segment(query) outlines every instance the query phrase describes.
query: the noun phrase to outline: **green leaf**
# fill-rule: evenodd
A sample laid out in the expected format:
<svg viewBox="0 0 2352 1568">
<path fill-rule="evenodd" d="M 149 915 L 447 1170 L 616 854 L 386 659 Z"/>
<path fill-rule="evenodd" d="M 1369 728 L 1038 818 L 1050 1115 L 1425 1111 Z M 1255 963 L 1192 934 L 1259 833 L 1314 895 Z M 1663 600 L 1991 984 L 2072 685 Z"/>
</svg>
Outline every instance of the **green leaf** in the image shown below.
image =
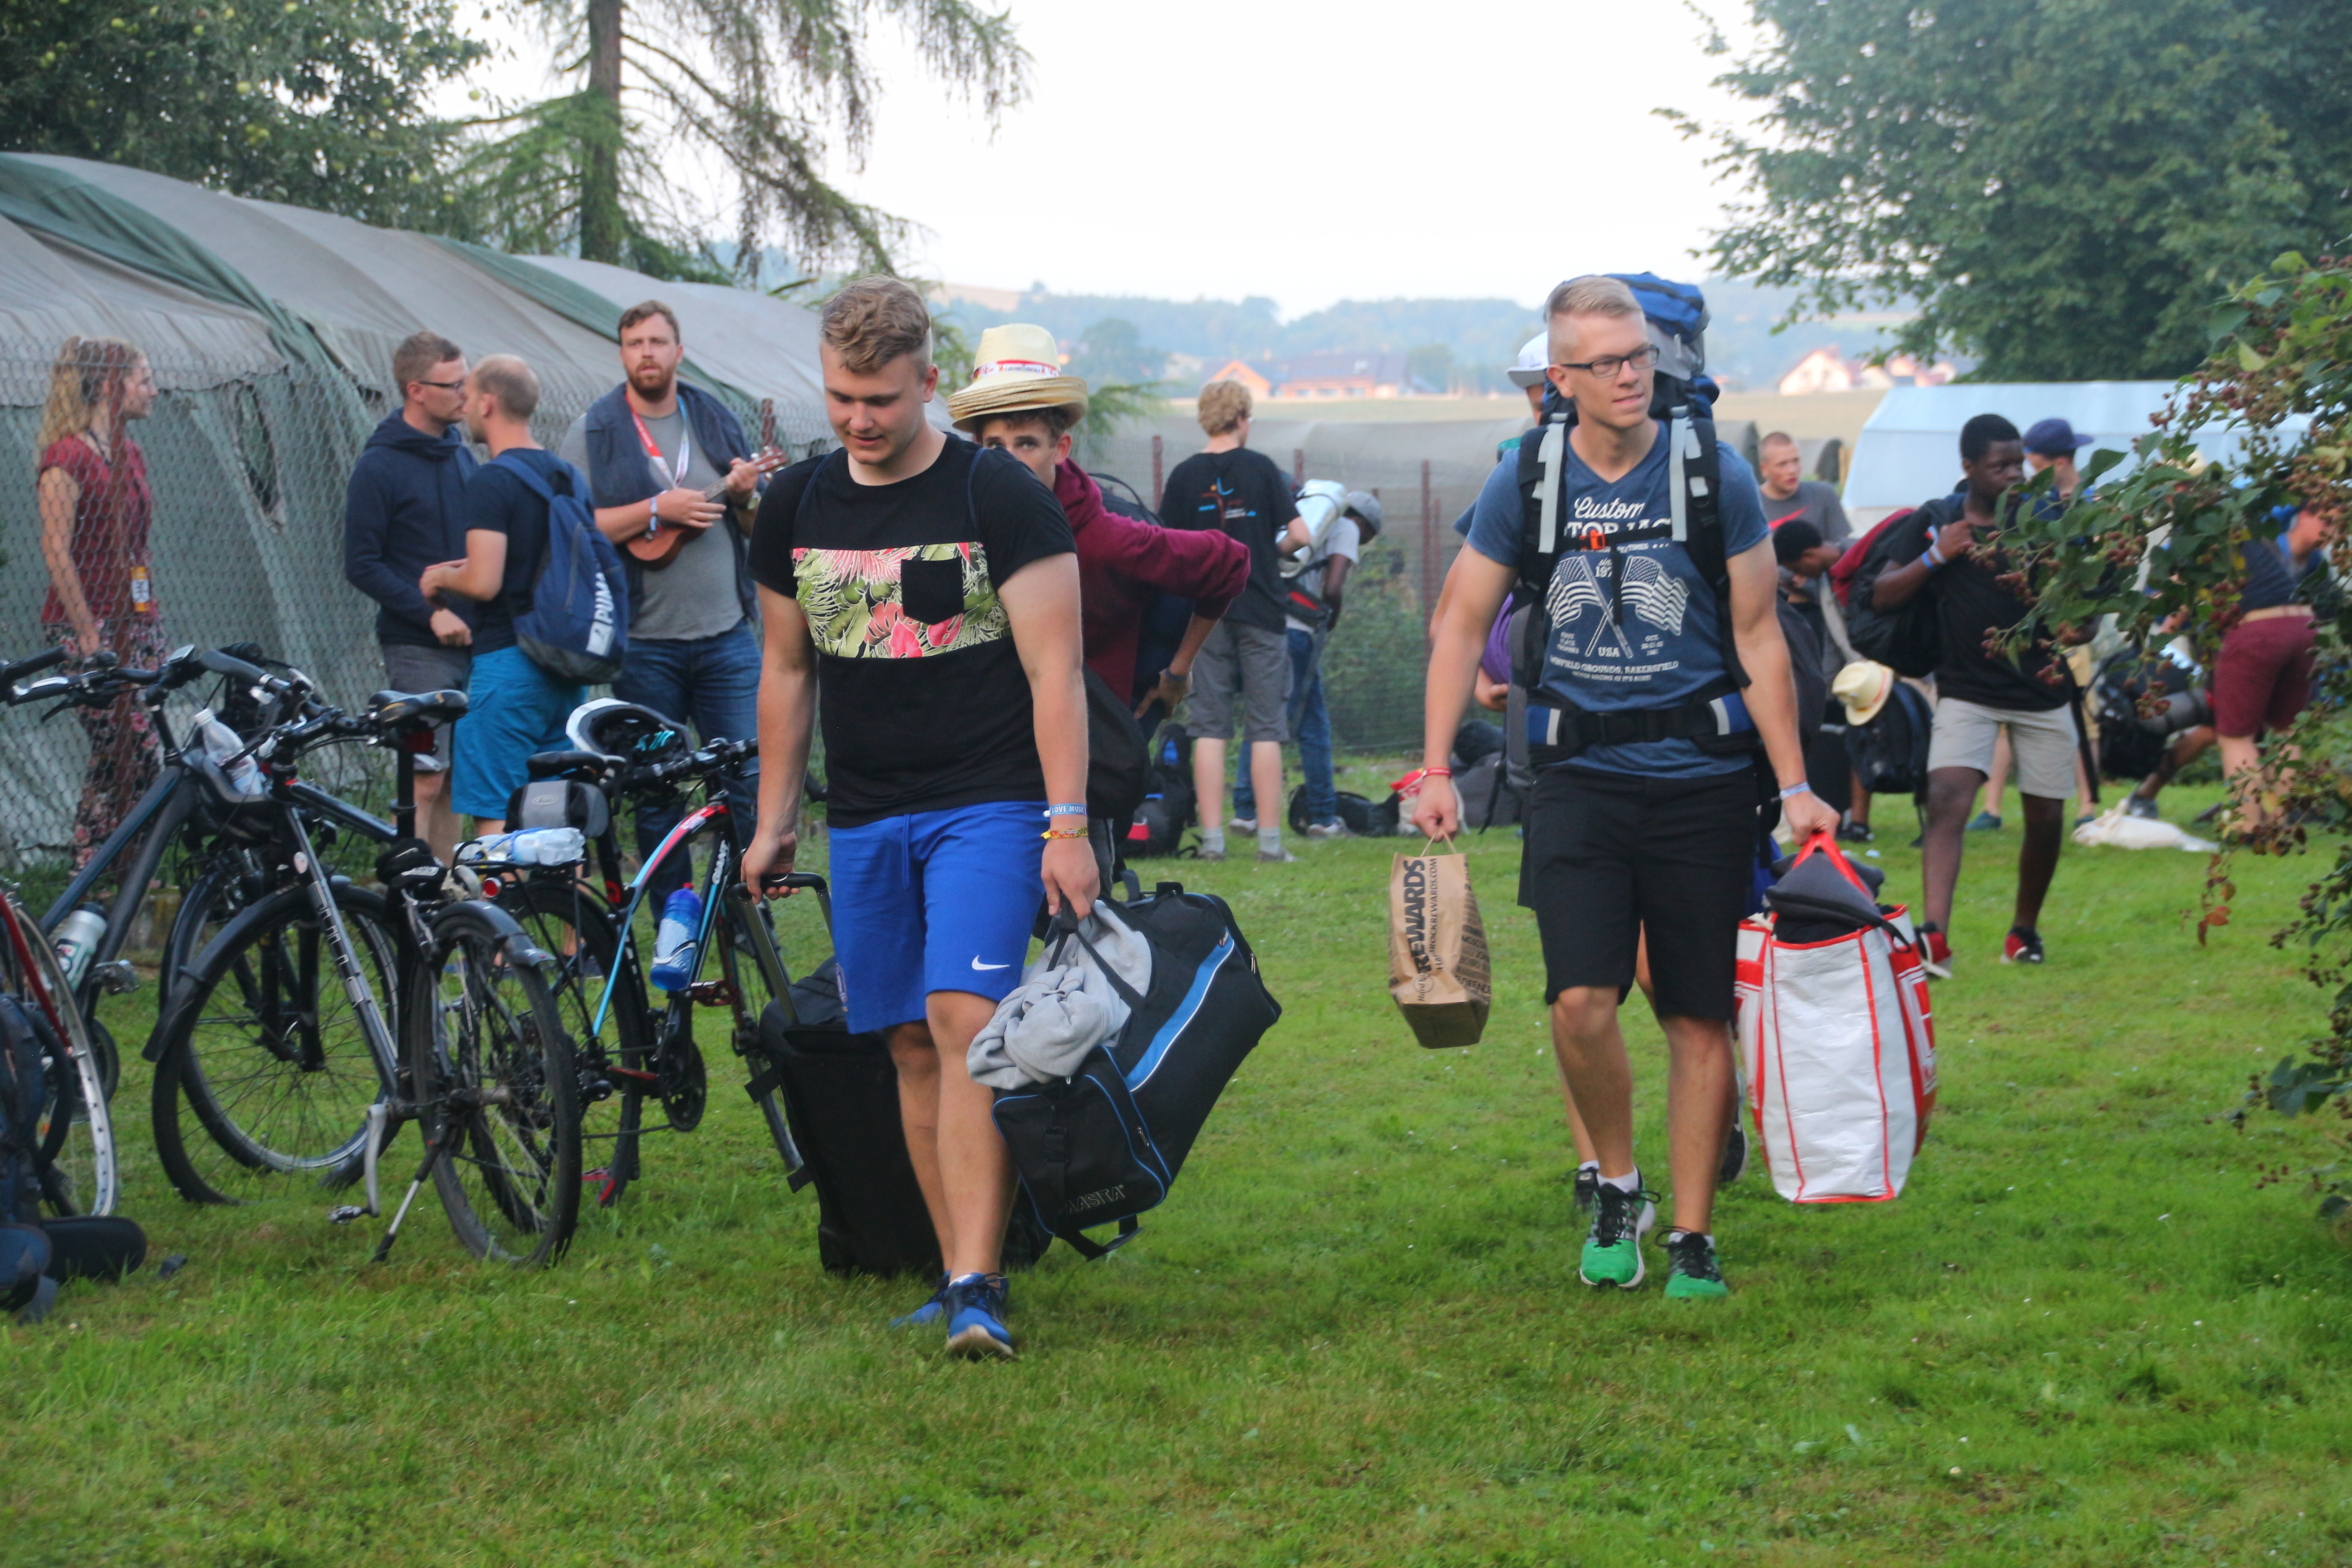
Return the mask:
<svg viewBox="0 0 2352 1568">
<path fill-rule="evenodd" d="M 2250 374 L 2259 372 L 2265 368 L 2269 362 L 2250 344 L 2242 340 L 2236 345 L 2237 358 L 2242 368 Z"/>
</svg>

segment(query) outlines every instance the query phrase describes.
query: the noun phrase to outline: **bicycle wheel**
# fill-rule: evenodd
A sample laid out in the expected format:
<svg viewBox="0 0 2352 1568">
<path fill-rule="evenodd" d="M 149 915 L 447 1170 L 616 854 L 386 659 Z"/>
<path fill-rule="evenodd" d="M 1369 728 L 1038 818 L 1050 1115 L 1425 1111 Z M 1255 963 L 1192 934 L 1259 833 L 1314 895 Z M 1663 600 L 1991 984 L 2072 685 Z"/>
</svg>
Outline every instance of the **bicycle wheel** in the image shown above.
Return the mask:
<svg viewBox="0 0 2352 1568">
<path fill-rule="evenodd" d="M 774 934 L 772 911 L 764 900 L 751 908 L 748 914 L 742 905 L 730 899 L 722 916 L 726 940 L 719 945 L 726 979 L 740 1000 L 731 1012 L 732 1045 L 747 1071 L 747 1089 L 787 1170 L 797 1168 L 800 1156 L 788 1127 L 779 1087 L 761 1087 L 771 1074 L 772 1063 L 760 1040 L 760 1023 L 769 1005 L 775 999 L 760 948 L 762 943 L 775 959 L 777 974 L 783 973 Z"/>
<path fill-rule="evenodd" d="M 568 1246 L 579 1211 L 582 1153 L 577 1067 L 553 997 L 538 969 L 512 962 L 488 906 L 459 903 L 438 911 L 433 921 L 434 944 L 408 982 L 404 1030 L 423 1133 L 443 1153 L 433 1167 L 436 1187 L 459 1241 L 476 1257 L 530 1267 L 551 1264 Z"/>
<path fill-rule="evenodd" d="M 11 994 L 48 1018 L 65 1049 L 46 1061 L 48 1092 L 37 1134 L 37 1173 L 44 1208 L 58 1217 L 111 1214 L 117 1200 L 120 1179 L 109 1102 L 85 1019 L 73 1005 L 61 963 L 30 916 L 19 905 L 13 910 L 30 972 L 14 942 L 0 942 L 0 978 Z"/>
<path fill-rule="evenodd" d="M 543 973 L 575 1054 L 578 1075 L 584 1183 L 590 1201 L 610 1207 L 640 1171 L 645 1091 L 656 1082 L 649 1043 L 655 1025 L 646 1007 L 641 974 L 633 960 L 623 960 L 614 918 L 595 897 L 567 878 L 543 876 L 503 886 L 496 904 L 517 920 L 534 944 L 555 957 L 556 965 Z M 609 975 L 617 975 L 602 1030 L 591 1027 Z"/>
<path fill-rule="evenodd" d="M 324 925 L 312 909 L 308 889 L 287 889 L 248 909 L 205 949 L 167 1015 L 150 1102 L 159 1158 L 176 1190 L 192 1203 L 234 1203 L 257 1198 L 286 1175 L 345 1178 L 362 1152 L 367 1108 L 392 1090 L 398 1059 L 381 1060 L 338 970 Z M 335 906 L 391 1042 L 396 1043 L 395 951 L 385 900 L 378 893 L 339 883 Z"/>
</svg>

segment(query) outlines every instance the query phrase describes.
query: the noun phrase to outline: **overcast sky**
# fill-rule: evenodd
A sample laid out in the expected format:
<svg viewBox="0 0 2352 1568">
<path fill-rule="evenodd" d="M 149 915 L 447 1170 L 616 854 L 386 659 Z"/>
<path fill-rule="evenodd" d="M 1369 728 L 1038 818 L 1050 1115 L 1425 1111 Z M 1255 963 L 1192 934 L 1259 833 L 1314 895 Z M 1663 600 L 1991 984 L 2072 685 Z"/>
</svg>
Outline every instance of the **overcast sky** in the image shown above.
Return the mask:
<svg viewBox="0 0 2352 1568">
<path fill-rule="evenodd" d="M 1691 254 L 1720 215 L 1722 199 L 1704 151 L 1651 111 L 1670 105 L 1719 121 L 1737 108 L 1708 83 L 1727 64 L 1702 52 L 1703 20 L 1672 0 L 1255 1 L 1216 5 L 1160 0 L 1008 0 L 1032 63 L 1031 95 L 995 132 L 929 80 L 886 21 L 871 41 L 884 78 L 874 144 L 863 173 L 835 171 L 852 194 L 926 227 L 906 258 L 911 270 L 960 284 L 1172 298 L 1271 296 L 1289 317 L 1348 298 L 1506 297 L 1533 305 L 1559 278 L 1588 269 L 1697 274 Z M 520 60 L 497 74 L 502 87 L 521 89 Z"/>
</svg>

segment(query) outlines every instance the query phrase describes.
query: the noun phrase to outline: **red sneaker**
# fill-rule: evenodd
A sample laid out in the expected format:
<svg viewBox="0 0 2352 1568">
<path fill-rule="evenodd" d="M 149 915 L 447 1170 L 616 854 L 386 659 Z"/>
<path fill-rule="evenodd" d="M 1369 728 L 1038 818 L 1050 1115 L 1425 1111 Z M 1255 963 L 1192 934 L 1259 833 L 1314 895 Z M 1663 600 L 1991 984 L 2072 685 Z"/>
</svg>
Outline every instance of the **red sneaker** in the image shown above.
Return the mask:
<svg viewBox="0 0 2352 1568">
<path fill-rule="evenodd" d="M 1952 950 L 1947 935 L 1938 928 L 1929 924 L 1917 929 L 1922 966 L 1930 976 L 1941 979 L 1951 978 Z"/>
<path fill-rule="evenodd" d="M 2002 959 L 2003 963 L 2025 963 L 2039 965 L 2045 962 L 2043 945 L 2038 932 L 2013 927 L 2005 940 Z"/>
</svg>

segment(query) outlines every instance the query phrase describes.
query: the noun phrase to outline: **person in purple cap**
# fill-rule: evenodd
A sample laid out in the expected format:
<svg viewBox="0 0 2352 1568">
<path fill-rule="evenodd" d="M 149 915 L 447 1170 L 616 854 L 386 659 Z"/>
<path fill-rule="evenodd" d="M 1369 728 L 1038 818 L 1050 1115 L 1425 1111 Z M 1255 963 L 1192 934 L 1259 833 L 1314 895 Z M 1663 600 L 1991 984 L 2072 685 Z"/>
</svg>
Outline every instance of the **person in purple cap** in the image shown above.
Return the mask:
<svg viewBox="0 0 2352 1568">
<path fill-rule="evenodd" d="M 2074 459 L 2076 451 L 2089 443 L 2088 438 L 2076 434 L 2067 418 L 2053 416 L 2034 423 L 2025 433 L 2023 443 L 2029 478 L 2049 469 L 2055 469 L 2055 489 L 2062 501 L 2072 502 L 2082 481 Z"/>
</svg>

